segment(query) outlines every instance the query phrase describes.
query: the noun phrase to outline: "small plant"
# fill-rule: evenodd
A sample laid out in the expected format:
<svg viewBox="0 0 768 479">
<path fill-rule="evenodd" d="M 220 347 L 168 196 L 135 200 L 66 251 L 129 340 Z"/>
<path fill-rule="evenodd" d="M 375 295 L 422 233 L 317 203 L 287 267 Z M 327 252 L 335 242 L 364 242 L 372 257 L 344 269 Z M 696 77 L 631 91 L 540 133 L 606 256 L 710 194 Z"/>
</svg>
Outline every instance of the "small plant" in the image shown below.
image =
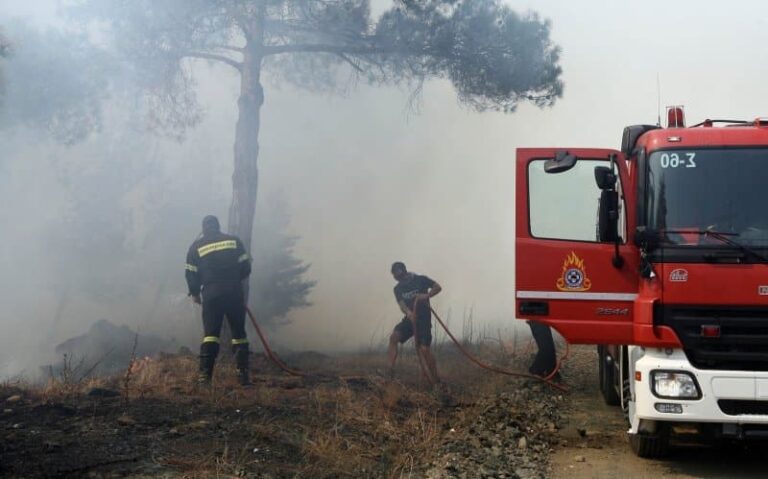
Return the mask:
<svg viewBox="0 0 768 479">
<path fill-rule="evenodd" d="M 126 407 L 129 400 L 129 392 L 130 383 L 132 375 L 136 361 L 136 352 L 138 344 L 138 332 L 134 335 L 134 340 L 130 360 L 125 372 L 123 379 L 122 389 L 123 391 L 123 397 Z"/>
</svg>

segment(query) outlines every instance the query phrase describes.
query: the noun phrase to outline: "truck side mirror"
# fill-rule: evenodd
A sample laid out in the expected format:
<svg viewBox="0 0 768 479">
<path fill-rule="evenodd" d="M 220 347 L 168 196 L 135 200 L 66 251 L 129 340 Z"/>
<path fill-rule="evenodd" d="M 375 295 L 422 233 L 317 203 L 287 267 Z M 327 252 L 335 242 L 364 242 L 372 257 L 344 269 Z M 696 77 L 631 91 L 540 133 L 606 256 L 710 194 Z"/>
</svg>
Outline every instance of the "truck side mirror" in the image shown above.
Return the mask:
<svg viewBox="0 0 768 479">
<path fill-rule="evenodd" d="M 617 178 L 611 167 L 603 166 L 595 166 L 594 173 L 596 183 L 601 192 L 598 209 L 597 237 L 600 242 L 614 242 L 618 240 L 618 193 L 615 189 Z"/>
<path fill-rule="evenodd" d="M 596 183 L 601 192 L 598 206 L 597 235 L 597 239 L 601 242 L 614 243 L 615 249 L 612 265 L 616 268 L 622 268 L 624 261 L 619 249 L 621 238 L 618 228 L 619 220 L 619 194 L 616 190 L 616 186 L 618 179 L 617 174 L 614 172 L 617 166 L 616 156 L 612 153 L 609 157 L 610 161 L 610 167 L 602 166 L 595 166 L 594 173 Z"/>
<path fill-rule="evenodd" d="M 544 165 L 544 171 L 547 173 L 559 173 L 567 171 L 574 167 L 577 161 L 577 157 L 568 153 L 567 151 L 557 151 L 554 159 L 547 160 Z"/>
<path fill-rule="evenodd" d="M 611 190 L 615 187 L 617 180 L 616 175 L 610 167 L 602 166 L 596 166 L 594 170 L 594 174 L 596 183 L 599 189 L 604 190 Z"/>
<path fill-rule="evenodd" d="M 619 238 L 618 231 L 618 222 L 619 212 L 618 208 L 619 202 L 618 192 L 604 189 L 601 193 L 599 201 L 598 212 L 597 237 L 598 241 L 603 242 L 617 242 Z"/>
</svg>

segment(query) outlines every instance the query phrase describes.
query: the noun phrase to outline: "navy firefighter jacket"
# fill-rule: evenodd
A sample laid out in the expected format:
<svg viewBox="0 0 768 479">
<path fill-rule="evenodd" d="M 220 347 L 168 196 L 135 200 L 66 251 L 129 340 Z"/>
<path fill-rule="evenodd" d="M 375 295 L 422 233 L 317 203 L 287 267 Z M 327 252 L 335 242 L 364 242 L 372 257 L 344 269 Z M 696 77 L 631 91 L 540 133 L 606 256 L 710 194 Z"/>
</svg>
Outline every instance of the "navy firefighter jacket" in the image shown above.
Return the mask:
<svg viewBox="0 0 768 479">
<path fill-rule="evenodd" d="M 248 277 L 251 272 L 251 259 L 240 239 L 234 236 L 218 232 L 213 234 L 203 236 L 192 244 L 187 254 L 185 269 L 185 275 L 189 290 L 189 294 L 195 296 L 202 293 L 204 299 L 209 300 L 221 295 L 242 292 L 242 280 Z"/>
</svg>

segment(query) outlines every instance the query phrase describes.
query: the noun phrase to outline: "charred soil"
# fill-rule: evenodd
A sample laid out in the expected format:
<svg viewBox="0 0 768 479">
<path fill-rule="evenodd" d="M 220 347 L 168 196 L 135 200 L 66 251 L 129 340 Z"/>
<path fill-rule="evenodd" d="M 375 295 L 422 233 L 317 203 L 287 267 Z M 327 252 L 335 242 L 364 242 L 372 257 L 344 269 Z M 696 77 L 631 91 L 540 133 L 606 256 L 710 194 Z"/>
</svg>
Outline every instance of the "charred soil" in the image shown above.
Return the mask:
<svg viewBox="0 0 768 479">
<path fill-rule="evenodd" d="M 194 385 L 196 358 L 188 353 L 135 361 L 125 373 L 106 379 L 79 379 L 69 370 L 39 386 L 10 383 L 0 386 L 0 476 L 20 478 L 69 477 L 252 477 L 257 478 L 318 477 L 540 478 L 665 477 L 763 477 L 766 446 L 758 444 L 716 445 L 678 445 L 663 462 L 635 458 L 627 444 L 625 420 L 620 409 L 606 406 L 597 392 L 594 347 L 575 347 L 562 372 L 570 392 L 564 393 L 539 382 L 496 375 L 470 365 L 447 346 L 437 348 L 438 363 L 447 386 L 431 391 L 420 379 L 414 356 L 407 347 L 395 380 L 385 379 L 382 354 L 361 354 L 334 358 L 315 353 L 303 353 L 284 358 L 292 366 L 313 373 L 307 377 L 289 377 L 257 354 L 253 360 L 253 388 L 237 387 L 232 364 L 220 364 L 210 388 Z M 526 348 L 487 343 L 473 348 L 482 356 L 509 369 L 524 370 L 530 358 Z"/>
<path fill-rule="evenodd" d="M 219 364 L 211 387 L 195 386 L 196 357 L 186 353 L 136 361 L 122 374 L 108 379 L 79 379 L 69 370 L 38 386 L 10 383 L 0 386 L 0 476 L 13 478 L 72 477 L 196 478 L 221 477 L 281 478 L 296 477 L 326 478 L 347 477 L 509 478 L 698 477 L 764 477 L 765 446 L 757 444 L 677 446 L 663 462 L 635 458 L 627 443 L 625 419 L 620 409 L 606 406 L 598 393 L 594 347 L 575 347 L 561 373 L 570 392 L 564 393 L 539 382 L 496 375 L 471 365 L 445 344 L 435 351 L 446 386 L 433 391 L 421 382 L 412 349 L 406 347 L 395 380 L 386 380 L 384 355 L 371 353 L 332 358 L 318 353 L 303 353 L 283 358 L 292 366 L 312 373 L 309 377 L 289 377 L 258 354 L 253 357 L 253 388 L 238 387 L 232 364 Z M 523 371 L 530 360 L 529 348 L 509 346 L 499 341 L 472 346 L 481 357 L 506 368 Z"/>
<path fill-rule="evenodd" d="M 4 477 L 276 477 L 549 477 L 549 459 L 553 443 L 558 445 L 562 406 L 569 397 L 539 382 L 495 375 L 468 364 L 449 347 L 437 348 L 438 364 L 447 386 L 432 390 L 421 382 L 413 353 L 407 352 L 401 360 L 396 380 L 388 380 L 383 373 L 385 362 L 381 354 L 365 354 L 336 358 L 311 353 L 284 358 L 293 366 L 312 372 L 311 377 L 289 377 L 256 354 L 253 361 L 253 388 L 238 387 L 232 364 L 219 364 L 211 387 L 195 386 L 196 357 L 182 354 L 137 361 L 124 373 L 109 379 L 67 380 L 52 378 L 45 386 L 6 384 L 0 388 L 0 474 Z M 530 358 L 518 348 L 490 345 L 474 347 L 482 355 L 509 368 L 523 371 Z"/>
</svg>

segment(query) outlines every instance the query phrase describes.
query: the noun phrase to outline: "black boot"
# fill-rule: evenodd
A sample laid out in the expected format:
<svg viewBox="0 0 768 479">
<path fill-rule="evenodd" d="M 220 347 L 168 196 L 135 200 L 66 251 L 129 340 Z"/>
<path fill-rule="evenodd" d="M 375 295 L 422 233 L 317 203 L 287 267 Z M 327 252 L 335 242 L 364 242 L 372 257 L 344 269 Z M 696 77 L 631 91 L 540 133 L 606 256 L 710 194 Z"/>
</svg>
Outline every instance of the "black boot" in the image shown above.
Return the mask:
<svg viewBox="0 0 768 479">
<path fill-rule="evenodd" d="M 201 346 L 200 350 L 201 352 L 200 356 L 199 371 L 197 382 L 200 384 L 210 384 L 218 351 L 219 343 L 209 342 L 204 342 Z"/>
<path fill-rule="evenodd" d="M 248 386 L 252 385 L 251 379 L 250 378 L 250 374 L 248 369 L 238 369 L 237 372 L 238 381 L 241 386 Z"/>
<path fill-rule="evenodd" d="M 199 371 L 197 379 L 198 384 L 205 385 L 210 384 L 212 378 L 213 366 L 213 362 L 209 356 L 200 356 L 200 362 Z"/>
<path fill-rule="evenodd" d="M 238 344 L 234 346 L 238 381 L 241 386 L 247 386 L 252 384 L 250 379 L 249 366 L 249 350 L 247 342 L 242 344 Z"/>
</svg>

